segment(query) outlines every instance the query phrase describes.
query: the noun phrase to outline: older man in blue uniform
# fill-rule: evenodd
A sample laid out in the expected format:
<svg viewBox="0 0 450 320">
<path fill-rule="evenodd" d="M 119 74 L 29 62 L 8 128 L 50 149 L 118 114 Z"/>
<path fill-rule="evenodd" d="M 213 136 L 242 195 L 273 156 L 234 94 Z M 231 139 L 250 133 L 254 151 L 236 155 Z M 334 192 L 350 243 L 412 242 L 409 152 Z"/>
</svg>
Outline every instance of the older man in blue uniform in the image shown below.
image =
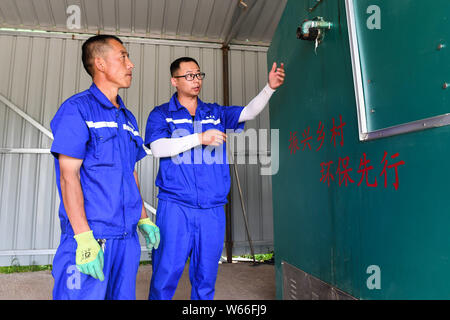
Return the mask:
<svg viewBox="0 0 450 320">
<path fill-rule="evenodd" d="M 125 106 L 118 93 L 119 88 L 127 88 L 131 85 L 133 65 L 121 40 L 116 37 L 107 35 L 100 35 L 89 38 L 82 46 L 82 58 L 85 69 L 92 76 L 93 82 L 90 88 L 67 99 L 59 108 L 51 123 L 54 139 L 51 150 L 55 158 L 56 179 L 61 201 L 59 212 L 61 227 L 61 241 L 54 258 L 52 273 L 55 281 L 53 292 L 53 299 L 135 299 L 136 293 L 135 286 L 141 251 L 137 231 L 137 225 L 146 239 L 149 248 L 158 247 L 159 237 L 159 230 L 147 216 L 140 193 L 135 164 L 146 155 L 135 117 Z"/>
<path fill-rule="evenodd" d="M 227 195 L 230 189 L 230 177 L 225 148 L 213 148 L 226 145 L 226 130 L 242 130 L 246 121 L 255 118 L 266 105 L 275 89 L 282 85 L 285 76 L 283 63 L 278 69 L 275 62 L 269 74 L 269 82 L 265 87 L 246 107 L 236 106 L 223 107 L 217 104 L 205 103 L 198 98 L 205 75 L 195 60 L 188 57 L 176 59 L 171 65 L 171 83 L 177 90 L 169 102 L 154 108 L 148 118 L 144 143 L 151 148 L 154 156 L 160 158 L 160 166 L 155 185 L 159 187 L 157 218 L 156 223 L 161 231 L 161 241 L 159 249 L 153 252 L 153 271 L 149 299 L 172 299 L 186 262 L 190 258 L 189 274 L 192 287 L 191 299 L 213 299 L 218 266 L 223 246 L 225 226 L 225 216 L 223 208 L 227 201 Z"/>
</svg>

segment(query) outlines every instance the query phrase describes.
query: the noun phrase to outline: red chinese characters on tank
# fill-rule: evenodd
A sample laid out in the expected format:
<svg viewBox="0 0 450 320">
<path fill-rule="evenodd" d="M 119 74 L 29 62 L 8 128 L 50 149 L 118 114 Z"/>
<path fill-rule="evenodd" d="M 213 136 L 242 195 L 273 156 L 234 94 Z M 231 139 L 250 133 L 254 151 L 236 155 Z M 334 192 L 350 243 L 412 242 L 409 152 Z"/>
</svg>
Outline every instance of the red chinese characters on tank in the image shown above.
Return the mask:
<svg viewBox="0 0 450 320">
<path fill-rule="evenodd" d="M 289 147 L 291 154 L 293 153 L 295 154 L 298 149 L 299 151 L 298 143 L 297 132 L 290 132 L 290 143 Z"/>
<path fill-rule="evenodd" d="M 340 187 L 344 185 L 347 187 L 354 183 L 358 188 L 362 185 L 371 188 L 375 188 L 381 185 L 388 189 L 388 175 L 396 179 L 392 184 L 396 191 L 399 187 L 399 168 L 405 164 L 405 161 L 400 159 L 399 153 L 390 154 L 385 150 L 380 165 L 379 169 L 373 166 L 378 164 L 377 159 L 374 163 L 364 151 L 359 160 L 359 165 L 355 171 L 351 166 L 349 156 L 343 157 L 339 157 L 333 169 L 334 160 L 320 163 L 320 181 L 330 187 L 332 183 L 337 183 Z M 302 133 L 303 138 L 300 142 L 302 145 L 302 152 L 309 152 L 316 148 L 315 153 L 323 148 L 326 140 L 325 136 L 328 131 L 324 122 L 319 121 L 316 132 L 316 139 L 311 133 L 311 128 L 309 125 Z M 335 117 L 331 120 L 332 125 L 328 132 L 331 132 L 330 146 L 334 148 L 340 147 L 344 147 L 344 128 L 346 125 L 341 114 L 336 122 Z M 297 131 L 290 133 L 290 143 L 289 147 L 291 155 L 301 148 L 298 145 Z M 381 177 L 380 184 L 378 183 Z M 311 146 L 315 144 L 318 146 Z"/>
</svg>

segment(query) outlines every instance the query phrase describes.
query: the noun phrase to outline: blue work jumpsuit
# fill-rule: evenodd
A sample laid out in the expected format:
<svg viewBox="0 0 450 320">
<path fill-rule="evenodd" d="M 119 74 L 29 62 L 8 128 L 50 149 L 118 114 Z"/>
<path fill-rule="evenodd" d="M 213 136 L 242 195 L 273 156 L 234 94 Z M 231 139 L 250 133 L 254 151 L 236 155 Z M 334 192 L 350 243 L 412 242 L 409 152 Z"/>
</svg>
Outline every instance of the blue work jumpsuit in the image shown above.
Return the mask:
<svg viewBox="0 0 450 320">
<path fill-rule="evenodd" d="M 54 136 L 51 151 L 55 157 L 56 180 L 61 201 L 59 209 L 61 232 L 61 240 L 53 261 L 52 273 L 54 280 L 53 299 L 136 299 L 135 286 L 141 251 L 136 228 L 142 212 L 142 199 L 133 174 L 136 162 L 146 156 L 135 117 L 124 105 L 120 97 L 116 98 L 120 108 L 116 108 L 93 83 L 90 88 L 67 99 L 60 107 L 51 122 L 51 128 Z M 75 260 L 77 245 L 61 196 L 59 154 L 84 160 L 80 169 L 80 179 L 84 200 L 84 207 L 88 223 L 96 239 L 104 239 L 104 270 L 105 280 L 101 281 L 78 271 Z"/>
<path fill-rule="evenodd" d="M 153 272 L 149 295 L 149 299 L 172 299 L 188 258 L 190 258 L 189 274 L 192 287 L 191 299 L 213 300 L 219 260 L 223 249 L 225 227 L 225 216 L 223 207 L 227 202 L 227 198 L 230 188 L 230 175 L 226 152 L 226 143 L 217 148 L 199 146 L 174 157 L 160 158 L 160 167 L 155 183 L 159 188 L 156 224 L 160 229 L 161 241 L 158 249 L 153 251 Z M 224 132 L 230 130 L 242 131 L 244 124 L 237 121 L 244 107 L 234 106 L 226 107 L 215 104 L 203 103 L 199 98 L 195 118 L 191 116 L 186 108 L 180 104 L 175 93 L 169 102 L 154 108 L 148 118 L 145 137 L 145 145 L 149 146 L 153 141 L 163 138 L 175 138 L 214 129 Z"/>
</svg>

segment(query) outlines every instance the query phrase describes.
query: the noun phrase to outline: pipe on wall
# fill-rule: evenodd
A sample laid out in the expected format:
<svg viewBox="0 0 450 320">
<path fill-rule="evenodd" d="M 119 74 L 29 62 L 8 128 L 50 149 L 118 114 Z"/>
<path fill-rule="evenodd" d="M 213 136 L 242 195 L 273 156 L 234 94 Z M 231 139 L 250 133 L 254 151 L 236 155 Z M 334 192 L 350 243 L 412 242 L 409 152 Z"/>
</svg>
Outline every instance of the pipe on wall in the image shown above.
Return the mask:
<svg viewBox="0 0 450 320">
<path fill-rule="evenodd" d="M 232 194 L 231 189 L 227 197 L 227 202 L 225 210 L 226 214 L 226 228 L 225 243 L 227 259 L 227 263 L 232 263 L 232 250 L 233 246 L 232 231 Z M 221 49 L 222 51 L 223 78 L 223 104 L 227 107 L 229 104 L 229 69 L 228 65 L 229 57 L 229 48 L 228 44 L 224 44 Z M 231 168 L 230 170 L 230 177 L 231 175 Z"/>
</svg>

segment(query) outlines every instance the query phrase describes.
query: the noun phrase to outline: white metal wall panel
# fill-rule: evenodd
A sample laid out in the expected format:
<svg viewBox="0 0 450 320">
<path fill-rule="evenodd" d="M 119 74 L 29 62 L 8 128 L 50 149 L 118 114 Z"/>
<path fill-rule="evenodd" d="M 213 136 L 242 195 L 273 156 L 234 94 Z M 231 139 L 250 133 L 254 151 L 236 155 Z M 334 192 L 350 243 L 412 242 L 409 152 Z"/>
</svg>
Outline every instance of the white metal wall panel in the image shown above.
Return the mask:
<svg viewBox="0 0 450 320">
<path fill-rule="evenodd" d="M 234 39 L 234 43 L 244 44 L 247 43 L 270 43 L 279 21 L 286 5 L 287 0 L 268 1 L 252 0 L 247 0 L 248 5 L 251 6 L 251 10 L 248 14 L 245 20 L 239 29 Z"/>
<path fill-rule="evenodd" d="M 18 36 L 5 34 L 0 34 L 0 85 L 0 93 L 6 97 L 46 128 L 50 128 L 50 122 L 61 103 L 70 96 L 88 88 L 91 82 L 81 63 L 81 47 L 83 40 L 74 40 L 69 37 L 57 37 L 37 35 Z M 59 242 L 60 231 L 58 214 L 59 196 L 56 188 L 53 157 L 49 154 L 10 154 L 0 153 L 0 265 L 21 264 L 51 264 L 53 255 L 45 254 L 30 256 L 2 256 L 1 252 L 15 250 L 41 250 L 56 249 Z M 132 86 L 120 92 L 127 106 L 137 118 L 141 133 L 143 137 L 148 113 L 156 106 L 169 100 L 174 91 L 170 84 L 169 65 L 175 59 L 181 56 L 191 56 L 196 58 L 207 75 L 200 98 L 206 102 L 223 102 L 222 53 L 218 48 L 129 42 L 124 39 L 135 67 Z M 253 241 L 265 251 L 273 243 L 270 177 L 260 177 L 258 165 L 243 165 L 239 167 L 250 221 Z M 267 76 L 265 51 L 230 50 L 231 104 L 244 105 L 265 85 Z M 51 140 L 0 102 L 0 148 L 50 148 Z M 145 200 L 155 208 L 157 191 L 154 185 L 158 167 L 157 162 L 150 155 L 138 164 L 142 194 Z M 236 248 L 235 253 L 249 251 L 243 226 L 238 194 L 236 190 L 233 194 L 233 225 Z M 247 127 L 269 127 L 267 108 L 259 118 L 248 123 Z"/>
<path fill-rule="evenodd" d="M 43 28 L 48 28 L 52 27 L 52 17 L 51 13 L 49 9 L 49 4 L 48 0 L 33 0 L 30 6 L 29 5 L 30 10 L 35 12 L 36 16 L 37 24 L 38 24 Z"/>
<path fill-rule="evenodd" d="M 272 203 L 271 176 L 260 176 L 261 164 L 249 164 L 249 153 L 253 154 L 258 151 L 255 145 L 251 146 L 247 144 L 246 149 L 236 148 L 236 157 L 245 156 L 245 165 L 238 165 L 238 172 L 242 190 L 249 227 L 250 234 L 256 253 L 260 252 L 265 253 L 273 249 L 273 226 Z M 230 51 L 230 87 L 231 105 L 244 105 L 250 101 L 267 83 L 268 76 L 266 52 L 262 51 L 252 51 L 235 49 Z M 233 173 L 232 203 L 234 254 L 249 254 L 249 245 L 245 227 L 239 193 L 236 180 Z M 266 107 L 260 115 L 255 119 L 247 122 L 246 129 L 266 129 L 270 132 L 269 107 Z"/>
</svg>

